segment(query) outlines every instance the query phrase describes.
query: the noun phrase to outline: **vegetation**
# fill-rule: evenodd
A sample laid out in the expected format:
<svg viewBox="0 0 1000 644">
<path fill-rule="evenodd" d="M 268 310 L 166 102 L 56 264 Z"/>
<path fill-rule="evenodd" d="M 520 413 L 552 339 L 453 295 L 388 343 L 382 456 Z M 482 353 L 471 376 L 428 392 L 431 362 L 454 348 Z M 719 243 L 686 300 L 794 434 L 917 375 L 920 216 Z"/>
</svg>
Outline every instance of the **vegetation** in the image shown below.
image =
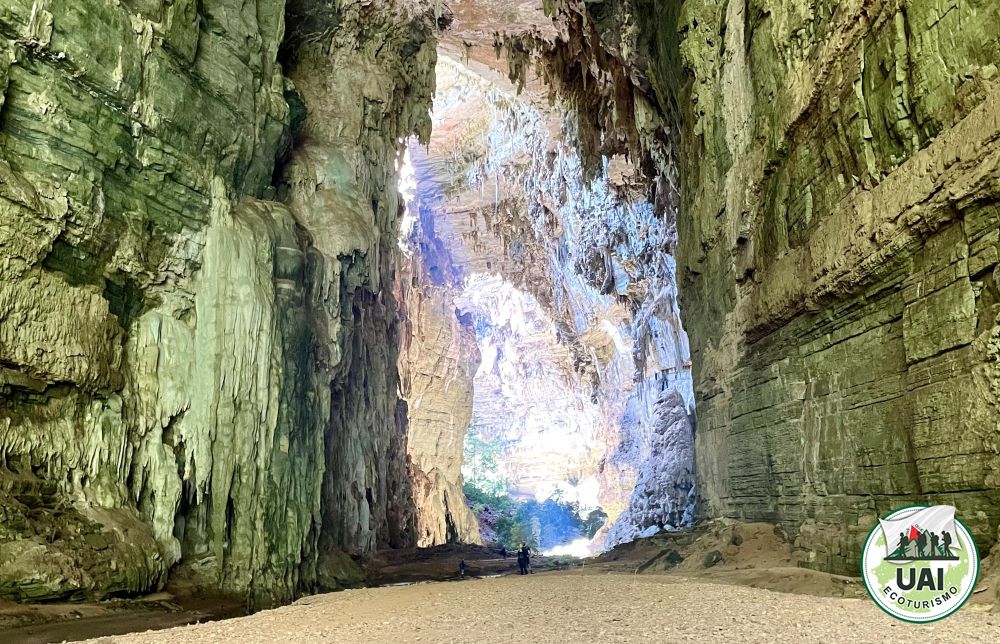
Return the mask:
<svg viewBox="0 0 1000 644">
<path fill-rule="evenodd" d="M 475 513 L 481 517 L 486 513 L 495 514 L 494 526 L 497 544 L 512 548 L 524 543 L 535 549 L 548 549 L 581 537 L 592 538 L 605 522 L 606 514 L 598 508 L 582 518 L 577 505 L 550 498 L 540 502 L 533 500 L 518 500 L 507 495 L 481 489 L 471 482 L 466 482 L 463 489 L 469 504 Z"/>
<path fill-rule="evenodd" d="M 550 498 L 543 501 L 513 499 L 508 493 L 509 483 L 502 466 L 504 444 L 501 439 L 484 437 L 473 422 L 467 431 L 464 447 L 463 475 L 466 479 L 463 488 L 468 504 L 483 522 L 489 514 L 488 522 L 494 528 L 497 543 L 512 549 L 523 543 L 534 549 L 547 549 L 583 537 L 592 538 L 605 522 L 607 515 L 598 508 L 584 515 L 578 504 L 566 502 L 562 488 L 557 488 Z"/>
<path fill-rule="evenodd" d="M 501 496 L 506 497 L 508 488 L 508 481 L 501 465 L 501 458 L 504 448 L 504 442 L 499 438 L 488 439 L 480 433 L 473 419 L 473 424 L 467 430 L 464 445 L 464 461 L 462 471 L 466 481 L 478 491 L 486 495 L 492 501 Z M 472 502 L 472 498 L 467 491 L 467 496 Z"/>
<path fill-rule="evenodd" d="M 483 490 L 473 482 L 467 480 L 462 488 L 469 504 L 475 512 L 479 513 L 488 508 L 497 511 L 511 511 L 517 509 L 517 502 L 505 493 L 501 494 L 497 494 L 490 490 Z"/>
</svg>

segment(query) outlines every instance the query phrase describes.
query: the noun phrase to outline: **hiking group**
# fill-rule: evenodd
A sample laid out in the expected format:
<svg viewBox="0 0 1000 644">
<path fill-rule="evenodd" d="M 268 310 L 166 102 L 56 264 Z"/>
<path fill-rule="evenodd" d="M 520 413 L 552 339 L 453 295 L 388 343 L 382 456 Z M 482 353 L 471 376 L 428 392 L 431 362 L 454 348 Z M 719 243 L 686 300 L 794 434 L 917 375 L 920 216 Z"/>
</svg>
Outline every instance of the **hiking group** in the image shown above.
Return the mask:
<svg viewBox="0 0 1000 644">
<path fill-rule="evenodd" d="M 900 532 L 898 546 L 887 558 L 928 559 L 957 559 L 951 548 L 953 542 L 951 534 L 944 530 L 940 536 L 934 532 L 911 529 L 911 533 Z M 916 549 L 916 555 L 911 554 L 912 549 Z"/>
</svg>

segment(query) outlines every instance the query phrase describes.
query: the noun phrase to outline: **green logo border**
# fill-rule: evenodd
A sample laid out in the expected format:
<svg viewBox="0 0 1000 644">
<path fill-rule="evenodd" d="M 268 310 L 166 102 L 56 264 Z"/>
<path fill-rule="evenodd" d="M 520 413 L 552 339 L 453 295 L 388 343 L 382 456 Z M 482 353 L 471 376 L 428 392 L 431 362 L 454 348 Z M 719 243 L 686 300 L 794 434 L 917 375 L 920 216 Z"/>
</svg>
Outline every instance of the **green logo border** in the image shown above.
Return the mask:
<svg viewBox="0 0 1000 644">
<path fill-rule="evenodd" d="M 865 564 L 868 544 L 876 529 L 881 529 L 881 525 L 877 520 L 865 539 L 861 555 L 860 569 L 862 581 L 867 593 L 873 602 L 878 608 L 891 617 L 900 621 L 913 624 L 930 624 L 944 619 L 952 615 L 965 605 L 974 593 L 981 573 L 981 560 L 978 545 L 965 523 L 956 514 L 955 519 L 966 533 L 973 547 L 973 554 L 976 570 L 975 577 L 965 597 L 952 609 L 944 614 L 929 620 L 911 620 L 894 614 L 885 608 L 876 598 L 868 583 L 865 572 Z M 933 506 L 922 504 L 912 504 L 894 509 L 879 517 L 879 519 L 884 519 L 900 511 L 912 508 L 928 508 Z"/>
</svg>

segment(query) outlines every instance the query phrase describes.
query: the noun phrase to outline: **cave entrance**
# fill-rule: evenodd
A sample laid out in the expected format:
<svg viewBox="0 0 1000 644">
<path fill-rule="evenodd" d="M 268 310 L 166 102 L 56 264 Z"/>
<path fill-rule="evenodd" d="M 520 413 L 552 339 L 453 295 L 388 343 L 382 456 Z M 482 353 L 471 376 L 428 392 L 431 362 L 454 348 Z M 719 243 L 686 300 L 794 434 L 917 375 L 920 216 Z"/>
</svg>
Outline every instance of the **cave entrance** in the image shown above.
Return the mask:
<svg viewBox="0 0 1000 644">
<path fill-rule="evenodd" d="M 400 366 L 402 396 L 408 403 L 409 441 L 420 546 L 454 541 L 487 542 L 510 547 L 524 541 L 543 551 L 584 555 L 650 531 L 686 525 L 694 519 L 693 405 L 687 337 L 680 324 L 674 279 L 673 224 L 648 202 L 649 191 L 625 159 L 605 159 L 595 178 L 585 178 L 572 118 L 530 92 L 519 94 L 499 72 L 440 50 L 433 112 L 433 133 L 426 145 L 411 141 L 400 171 L 400 189 L 406 205 L 399 238 L 403 256 L 399 296 L 405 311 Z"/>
<path fill-rule="evenodd" d="M 474 379 L 473 415 L 465 438 L 462 473 L 466 498 L 475 511 L 483 539 L 510 546 L 524 542 L 546 553 L 583 555 L 591 553 L 592 543 L 608 519 L 604 504 L 614 505 L 621 489 L 630 483 L 614 480 L 613 468 L 606 468 L 609 438 L 596 380 L 582 368 L 580 348 L 567 340 L 567 333 L 533 295 L 518 288 L 497 274 L 476 274 L 469 277 L 455 304 L 471 320 L 481 358 Z"/>
</svg>

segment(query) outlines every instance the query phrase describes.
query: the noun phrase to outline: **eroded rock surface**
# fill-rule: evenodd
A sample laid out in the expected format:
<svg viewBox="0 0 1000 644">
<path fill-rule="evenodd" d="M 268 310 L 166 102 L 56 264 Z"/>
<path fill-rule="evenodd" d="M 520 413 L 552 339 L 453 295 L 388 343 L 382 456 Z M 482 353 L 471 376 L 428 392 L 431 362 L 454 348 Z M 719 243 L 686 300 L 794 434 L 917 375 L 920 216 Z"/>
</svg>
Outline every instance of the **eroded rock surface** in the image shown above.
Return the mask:
<svg viewBox="0 0 1000 644">
<path fill-rule="evenodd" d="M 573 458 L 557 472 L 535 470 L 540 448 L 512 449 L 525 489 L 590 472 L 615 524 L 608 539 L 617 542 L 654 525 L 689 522 L 696 494 L 701 514 L 780 523 L 814 567 L 853 573 L 861 540 L 884 510 L 911 502 L 953 503 L 982 545 L 995 542 L 1000 510 L 998 209 L 1000 168 L 999 9 L 993 1 L 545 0 L 555 24 L 543 24 L 538 4 L 457 1 L 447 13 L 430 0 L 79 0 L 5 0 L 0 15 L 0 594 L 25 600 L 141 592 L 159 588 L 174 565 L 208 587 L 242 595 L 257 607 L 354 576 L 347 553 L 475 537 L 474 519 L 461 501 L 461 432 L 468 419 L 477 339 L 493 368 L 508 344 L 537 348 L 506 363 L 518 381 L 567 398 L 542 409 L 501 412 L 530 393 L 501 386 L 485 416 L 495 435 L 521 439 L 534 414 L 585 418 Z M 401 203 L 395 187 L 404 139 L 415 131 L 429 145 L 444 215 L 416 238 L 433 248 L 396 274 Z M 457 122 L 429 140 L 436 28 L 452 25 L 437 108 Z M 531 329 L 503 322 L 495 296 L 511 287 L 533 305 Z M 495 38 L 503 67 L 484 55 L 498 19 L 518 31 Z M 469 294 L 466 278 L 476 274 L 497 289 Z M 427 347 L 401 342 L 401 320 Z M 697 403 L 693 470 L 688 412 Z"/>
<path fill-rule="evenodd" d="M 762 13 L 759 8 L 686 3 L 680 25 L 699 24 L 680 48 L 684 70 L 696 80 L 686 95 L 698 99 L 698 113 L 686 113 L 686 154 L 719 161 L 686 165 L 685 197 L 690 214 L 680 232 L 689 322 L 704 329 L 695 350 L 702 393 L 698 439 L 699 471 L 707 512 L 779 521 L 795 530 L 813 565 L 839 572 L 854 572 L 859 544 L 879 513 L 910 502 L 953 503 L 981 543 L 992 543 L 1000 516 L 1000 436 L 995 382 L 997 198 L 1000 121 L 996 75 L 1000 10 L 994 3 L 909 2 L 785 4 Z M 725 28 L 726 38 L 710 45 L 694 33 Z M 724 60 L 721 48 L 745 52 Z"/>
<path fill-rule="evenodd" d="M 478 544 L 482 542 L 478 521 L 466 503 L 462 473 L 464 440 L 473 413 L 474 379 L 480 356 L 471 319 L 457 310 L 455 302 L 462 287 L 453 272 L 451 256 L 438 237 L 434 228 L 433 189 L 420 181 L 412 186 L 425 196 L 418 200 L 415 193 L 407 207 L 415 209 L 413 227 L 403 239 L 405 253 L 398 279 L 404 325 L 399 363 L 401 397 L 406 401 L 406 411 L 409 424 L 407 446 L 416 515 L 417 545 L 424 547 L 456 542 Z M 414 175 L 414 181 L 425 178 L 422 171 Z M 421 154 L 416 146 L 411 146 L 411 154 Z"/>
<path fill-rule="evenodd" d="M 1000 518 L 1000 444 L 996 380 L 997 224 L 998 129 L 997 54 L 1000 11 L 994 2 L 750 2 L 618 0 L 550 3 L 567 35 L 550 42 L 534 39 L 548 74 L 576 91 L 575 106 L 599 114 L 596 130 L 626 132 L 631 121 L 641 148 L 653 151 L 634 96 L 653 101 L 668 140 L 676 140 L 681 184 L 677 250 L 682 312 L 692 343 L 698 417 L 695 455 L 703 514 L 780 522 L 807 553 L 806 564 L 846 574 L 855 572 L 860 543 L 881 512 L 913 502 L 954 504 L 981 544 L 993 543 Z M 521 39 L 508 48 L 512 61 L 529 59 Z M 625 68 L 625 74 L 595 72 L 601 59 Z M 593 82 L 584 90 L 579 75 Z"/>
<path fill-rule="evenodd" d="M 483 63 L 473 47 L 467 60 L 443 55 L 438 65 L 433 132 L 428 150 L 410 149 L 424 184 L 418 192 L 436 233 L 431 253 L 442 249 L 445 259 L 433 262 L 441 278 L 461 286 L 451 305 L 472 318 L 482 359 L 475 377 L 473 424 L 478 435 L 496 448 L 512 495 L 542 499 L 556 492 L 589 508 L 600 506 L 631 533 L 657 523 L 690 522 L 694 498 L 692 450 L 681 452 L 654 476 L 640 477 L 639 470 L 659 455 L 654 446 L 657 426 L 673 413 L 656 401 L 675 392 L 684 410 L 691 402 L 687 338 L 679 322 L 672 256 L 675 196 L 668 184 L 650 186 L 623 156 L 592 170 L 583 166 L 576 120 L 547 102 L 539 87 L 528 87 L 522 95 L 499 70 Z M 662 504 L 632 508 L 631 495 L 641 477 L 644 495 L 663 496 Z M 470 29 L 457 10 L 455 29 Z M 688 442 L 692 428 L 682 412 Z"/>
<path fill-rule="evenodd" d="M 209 587 L 246 596 L 252 606 L 288 600 L 302 590 L 335 584 L 340 551 L 367 552 L 380 545 L 408 545 L 414 538 L 413 507 L 405 465 L 405 420 L 397 416 L 397 309 L 390 290 L 398 205 L 394 174 L 401 139 L 417 129 L 427 135 L 426 110 L 433 84 L 435 8 L 429 2 L 290 2 L 265 1 L 63 2 L 13 0 L 0 7 L 0 489 L 4 514 L 0 545 L 0 595 L 31 599 L 146 592 L 162 585 L 168 569 L 178 563 Z"/>
</svg>

